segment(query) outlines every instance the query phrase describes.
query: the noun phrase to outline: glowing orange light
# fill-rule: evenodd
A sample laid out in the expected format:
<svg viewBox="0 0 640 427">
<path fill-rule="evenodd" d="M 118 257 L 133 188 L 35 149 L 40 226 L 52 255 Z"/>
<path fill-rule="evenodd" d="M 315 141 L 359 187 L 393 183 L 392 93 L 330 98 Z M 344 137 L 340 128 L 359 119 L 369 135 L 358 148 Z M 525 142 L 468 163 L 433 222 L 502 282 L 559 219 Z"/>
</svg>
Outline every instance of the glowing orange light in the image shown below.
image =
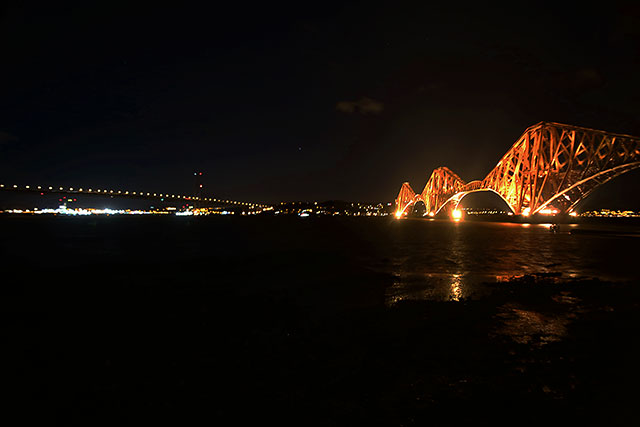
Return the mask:
<svg viewBox="0 0 640 427">
<path fill-rule="evenodd" d="M 430 211 L 428 215 L 431 217 L 435 217 L 433 216 L 435 215 L 433 211 L 431 213 Z"/>
<path fill-rule="evenodd" d="M 540 210 L 539 213 L 545 215 L 554 215 L 558 213 L 558 210 L 553 208 L 546 208 Z"/>
<path fill-rule="evenodd" d="M 570 212 L 569 215 L 573 217 L 576 217 L 577 216 L 577 212 L 573 211 L 574 212 Z"/>
<path fill-rule="evenodd" d="M 396 219 L 400 219 L 402 215 L 402 212 L 400 211 L 396 211 L 395 215 Z"/>
<path fill-rule="evenodd" d="M 454 209 L 452 212 L 452 217 L 455 221 L 459 221 L 462 217 L 462 211 L 458 209 Z"/>
</svg>

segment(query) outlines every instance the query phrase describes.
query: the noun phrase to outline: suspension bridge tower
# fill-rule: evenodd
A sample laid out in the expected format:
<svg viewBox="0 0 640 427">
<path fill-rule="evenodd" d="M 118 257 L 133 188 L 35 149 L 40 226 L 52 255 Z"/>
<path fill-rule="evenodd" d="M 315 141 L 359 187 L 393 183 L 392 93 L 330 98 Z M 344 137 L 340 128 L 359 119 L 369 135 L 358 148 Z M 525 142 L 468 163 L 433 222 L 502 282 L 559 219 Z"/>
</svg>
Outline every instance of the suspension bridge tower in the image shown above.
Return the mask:
<svg viewBox="0 0 640 427">
<path fill-rule="evenodd" d="M 203 172 L 199 171 L 200 172 L 194 172 L 194 189 L 193 193 L 196 199 L 194 202 L 194 206 L 196 209 L 201 207 L 200 204 L 200 200 L 202 200 L 203 184 Z"/>
</svg>

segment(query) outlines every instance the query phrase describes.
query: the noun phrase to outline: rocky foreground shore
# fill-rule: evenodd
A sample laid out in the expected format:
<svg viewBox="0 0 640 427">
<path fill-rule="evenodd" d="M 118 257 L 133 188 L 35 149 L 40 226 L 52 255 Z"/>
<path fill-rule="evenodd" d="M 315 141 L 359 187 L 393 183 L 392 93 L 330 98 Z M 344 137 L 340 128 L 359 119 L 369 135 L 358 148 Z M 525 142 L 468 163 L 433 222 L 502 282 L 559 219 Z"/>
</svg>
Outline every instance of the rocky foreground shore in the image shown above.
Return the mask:
<svg viewBox="0 0 640 427">
<path fill-rule="evenodd" d="M 341 425 L 367 423 L 391 425 L 526 423 L 556 420 L 630 426 L 640 418 L 636 409 L 640 376 L 638 334 L 640 327 L 640 284 L 591 281 L 564 281 L 557 277 L 525 276 L 492 286 L 491 292 L 479 299 L 456 301 L 406 301 L 392 305 L 335 303 L 308 288 L 301 299 L 293 289 L 272 289 L 243 294 L 192 284 L 119 285 L 109 281 L 93 286 L 90 292 L 78 284 L 48 291 L 52 305 L 6 308 L 3 332 L 8 365 L 13 367 L 11 387 L 18 402 L 45 402 L 52 407 L 49 417 L 67 423 L 202 419 L 230 423 L 273 420 L 304 425 Z M 369 290 L 376 279 L 383 289 L 385 278 L 370 276 Z"/>
</svg>

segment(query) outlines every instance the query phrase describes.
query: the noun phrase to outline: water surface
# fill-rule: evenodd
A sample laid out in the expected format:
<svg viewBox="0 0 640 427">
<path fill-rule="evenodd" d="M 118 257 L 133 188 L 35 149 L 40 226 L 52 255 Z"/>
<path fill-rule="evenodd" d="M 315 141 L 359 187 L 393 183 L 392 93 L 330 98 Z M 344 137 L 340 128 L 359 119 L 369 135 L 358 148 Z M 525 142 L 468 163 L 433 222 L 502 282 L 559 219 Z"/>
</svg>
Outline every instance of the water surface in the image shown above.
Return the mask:
<svg viewBox="0 0 640 427">
<path fill-rule="evenodd" d="M 406 298 L 429 299 L 458 299 L 468 297 L 483 291 L 481 283 L 506 281 L 515 276 L 532 275 L 558 276 L 563 279 L 594 278 L 617 281 L 632 280 L 638 277 L 636 262 L 640 241 L 636 226 L 617 227 L 588 224 L 562 224 L 558 233 L 549 232 L 549 224 L 432 221 L 426 220 L 407 220 L 391 226 L 394 243 L 392 253 L 392 267 L 396 280 L 388 295 L 391 302 Z"/>
</svg>

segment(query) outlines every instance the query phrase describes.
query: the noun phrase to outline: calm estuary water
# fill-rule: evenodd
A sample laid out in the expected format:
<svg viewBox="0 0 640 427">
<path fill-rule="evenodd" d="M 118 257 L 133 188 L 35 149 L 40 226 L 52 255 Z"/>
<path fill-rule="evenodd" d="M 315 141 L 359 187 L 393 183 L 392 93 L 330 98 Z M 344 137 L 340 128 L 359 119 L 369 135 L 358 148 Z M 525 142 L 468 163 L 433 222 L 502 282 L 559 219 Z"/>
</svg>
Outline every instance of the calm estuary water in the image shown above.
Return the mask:
<svg viewBox="0 0 640 427">
<path fill-rule="evenodd" d="M 343 282 L 347 290 L 353 274 L 366 272 L 389 278 L 384 297 L 388 305 L 404 299 L 456 300 L 482 294 L 485 290 L 482 284 L 507 280 L 513 277 L 535 274 L 552 275 L 560 279 L 595 278 L 610 281 L 635 280 L 638 276 L 636 261 L 640 242 L 640 227 L 631 225 L 562 224 L 558 233 L 550 233 L 548 224 L 531 224 L 411 219 L 398 221 L 390 218 L 302 218 L 295 217 L 201 218 L 155 217 L 151 218 L 113 217 L 86 218 L 34 217 L 2 218 L 4 259 L 11 265 L 26 266 L 31 270 L 65 267 L 80 268 L 84 266 L 104 269 L 114 265 L 124 279 L 128 273 L 137 281 L 155 281 L 160 271 L 165 271 L 165 281 L 178 276 L 192 280 L 206 268 L 213 273 L 196 279 L 211 282 L 211 287 L 225 283 L 240 292 L 245 288 L 304 286 L 325 281 L 329 288 Z"/>
<path fill-rule="evenodd" d="M 564 279 L 593 278 L 616 281 L 632 280 L 638 277 L 636 261 L 640 243 L 639 228 L 632 226 L 611 226 L 587 224 L 561 224 L 559 232 L 553 233 L 549 231 L 550 224 L 533 224 L 474 222 L 459 222 L 411 220 L 401 224 L 394 224 L 390 231 L 394 238 L 393 255 L 393 270 L 396 280 L 392 288 L 388 290 L 389 301 L 408 298 L 427 299 L 458 299 L 472 296 L 483 291 L 481 282 L 499 282 L 523 275 L 546 275 Z"/>
</svg>

